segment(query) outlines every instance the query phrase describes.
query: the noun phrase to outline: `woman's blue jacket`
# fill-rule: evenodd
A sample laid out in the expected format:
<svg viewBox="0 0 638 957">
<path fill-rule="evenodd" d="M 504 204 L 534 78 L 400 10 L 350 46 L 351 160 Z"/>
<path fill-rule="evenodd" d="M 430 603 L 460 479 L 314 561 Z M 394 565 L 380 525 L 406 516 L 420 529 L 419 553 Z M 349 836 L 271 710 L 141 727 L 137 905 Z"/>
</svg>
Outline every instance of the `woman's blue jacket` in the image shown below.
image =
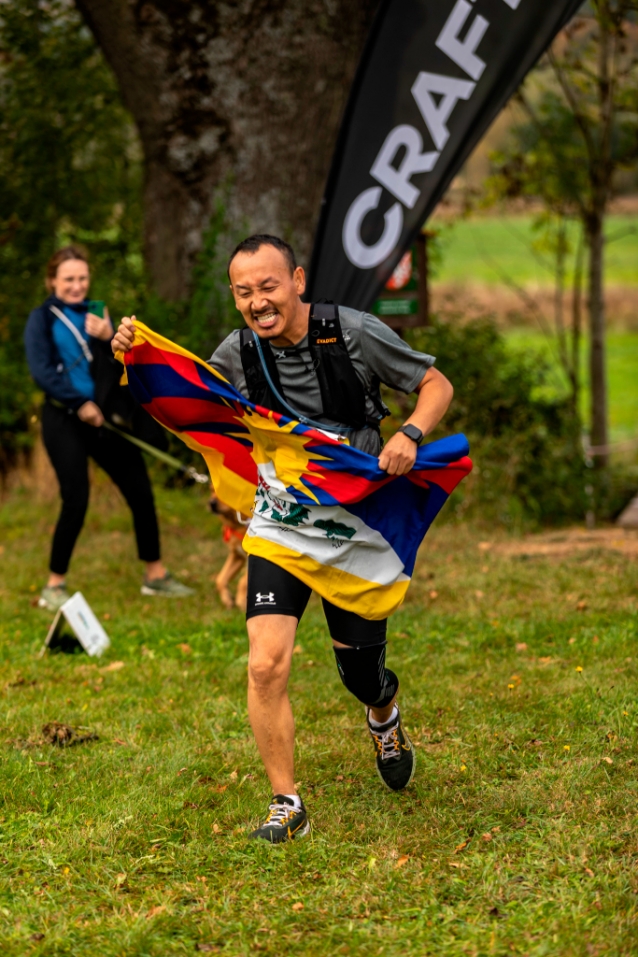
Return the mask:
<svg viewBox="0 0 638 957">
<path fill-rule="evenodd" d="M 87 401 L 86 397 L 80 393 L 73 387 L 53 338 L 52 327 L 56 317 L 49 307 L 53 304 L 63 311 L 64 302 L 52 295 L 30 313 L 25 329 L 24 340 L 28 365 L 34 380 L 47 396 L 67 406 L 70 410 L 75 411 Z M 104 347 L 99 340 L 89 338 L 89 346 L 94 355 L 96 350 Z"/>
</svg>

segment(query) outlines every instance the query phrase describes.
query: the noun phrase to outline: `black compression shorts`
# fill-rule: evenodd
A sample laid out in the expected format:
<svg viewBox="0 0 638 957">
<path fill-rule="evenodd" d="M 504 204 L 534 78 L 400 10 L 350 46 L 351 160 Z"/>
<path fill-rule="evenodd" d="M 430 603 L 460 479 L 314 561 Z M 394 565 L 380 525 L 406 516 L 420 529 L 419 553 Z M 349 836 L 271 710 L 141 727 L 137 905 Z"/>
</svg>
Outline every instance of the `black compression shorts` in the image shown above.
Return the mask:
<svg viewBox="0 0 638 957">
<path fill-rule="evenodd" d="M 311 593 L 310 587 L 279 566 L 261 557 L 250 555 L 248 559 L 247 618 L 269 614 L 292 616 L 300 620 L 304 612 Z M 330 634 L 335 641 L 353 647 L 360 647 L 382 644 L 386 641 L 387 619 L 373 621 L 365 619 L 353 612 L 344 610 L 322 598 L 322 602 Z"/>
</svg>

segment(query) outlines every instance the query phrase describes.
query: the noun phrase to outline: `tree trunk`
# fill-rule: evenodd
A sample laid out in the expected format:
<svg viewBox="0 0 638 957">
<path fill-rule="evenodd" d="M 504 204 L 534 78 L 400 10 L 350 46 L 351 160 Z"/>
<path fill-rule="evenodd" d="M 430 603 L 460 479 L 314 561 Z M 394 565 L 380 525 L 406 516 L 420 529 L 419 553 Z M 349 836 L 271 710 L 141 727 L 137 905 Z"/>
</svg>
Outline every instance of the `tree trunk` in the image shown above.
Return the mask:
<svg viewBox="0 0 638 957">
<path fill-rule="evenodd" d="M 604 236 L 603 231 L 604 217 L 603 212 L 591 215 L 588 226 L 589 251 L 590 255 L 589 268 L 590 381 L 591 391 L 590 446 L 605 448 L 608 442 L 607 386 L 605 344 L 605 311 L 603 282 Z M 608 457 L 605 451 L 595 456 L 595 463 L 602 468 L 607 464 Z"/>
<path fill-rule="evenodd" d="M 139 129 L 145 160 L 145 259 L 157 293 L 170 300 L 188 295 L 191 270 L 216 201 L 221 198 L 236 234 L 220 238 L 229 250 L 237 235 L 260 231 L 279 234 L 293 243 L 302 262 L 307 262 L 341 114 L 378 0 L 256 0 L 240 3 L 207 0 L 179 3 L 161 0 L 75 0 L 116 76 L 124 101 Z"/>
<path fill-rule="evenodd" d="M 598 467 L 605 467 L 608 462 L 608 406 L 606 371 L 605 340 L 604 265 L 604 224 L 613 175 L 611 147 L 614 112 L 614 88 L 612 67 L 617 51 L 617 34 L 612 42 L 611 30 L 613 21 L 609 0 L 599 0 L 596 10 L 599 30 L 598 93 L 600 120 L 597 136 L 599 145 L 598 156 L 591 161 L 592 202 L 587 219 L 587 232 L 590 252 L 589 275 L 590 362 L 591 412 L 590 445 L 602 450 L 593 460 Z"/>
</svg>

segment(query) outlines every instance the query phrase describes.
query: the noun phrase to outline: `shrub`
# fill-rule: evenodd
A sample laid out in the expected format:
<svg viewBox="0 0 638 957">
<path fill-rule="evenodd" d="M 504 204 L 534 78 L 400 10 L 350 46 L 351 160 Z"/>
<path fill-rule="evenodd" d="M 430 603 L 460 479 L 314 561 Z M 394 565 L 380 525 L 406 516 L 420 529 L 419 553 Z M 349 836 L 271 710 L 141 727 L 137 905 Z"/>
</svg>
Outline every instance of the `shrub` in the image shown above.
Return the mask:
<svg viewBox="0 0 638 957">
<path fill-rule="evenodd" d="M 475 467 L 473 477 L 462 486 L 455 503 L 456 510 L 506 524 L 525 522 L 536 524 L 558 523 L 583 519 L 587 506 L 586 488 L 588 477 L 581 447 L 581 428 L 567 398 L 551 394 L 548 365 L 541 356 L 511 351 L 493 320 L 481 319 L 468 324 L 434 318 L 430 327 L 409 332 L 409 339 L 414 348 L 436 355 L 438 368 L 454 383 L 455 395 L 452 405 L 437 433 L 464 432 L 470 441 Z"/>
<path fill-rule="evenodd" d="M 35 413 L 37 392 L 30 377 L 23 358 L 12 353 L 0 344 L 0 484 L 11 468 L 15 466 L 21 453 L 27 452 L 31 447 L 33 435 L 29 428 L 30 419 Z"/>
</svg>

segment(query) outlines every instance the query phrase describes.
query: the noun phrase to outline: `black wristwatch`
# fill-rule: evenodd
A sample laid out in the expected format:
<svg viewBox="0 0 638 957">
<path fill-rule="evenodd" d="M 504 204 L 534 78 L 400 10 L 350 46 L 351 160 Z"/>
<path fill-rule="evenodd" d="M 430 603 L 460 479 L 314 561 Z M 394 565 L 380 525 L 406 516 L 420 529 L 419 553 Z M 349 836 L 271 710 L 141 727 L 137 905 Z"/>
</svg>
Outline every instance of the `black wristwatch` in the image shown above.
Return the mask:
<svg viewBox="0 0 638 957">
<path fill-rule="evenodd" d="M 423 433 L 415 426 L 411 424 L 404 424 L 397 430 L 404 434 L 418 445 L 420 444 L 423 438 Z"/>
</svg>

